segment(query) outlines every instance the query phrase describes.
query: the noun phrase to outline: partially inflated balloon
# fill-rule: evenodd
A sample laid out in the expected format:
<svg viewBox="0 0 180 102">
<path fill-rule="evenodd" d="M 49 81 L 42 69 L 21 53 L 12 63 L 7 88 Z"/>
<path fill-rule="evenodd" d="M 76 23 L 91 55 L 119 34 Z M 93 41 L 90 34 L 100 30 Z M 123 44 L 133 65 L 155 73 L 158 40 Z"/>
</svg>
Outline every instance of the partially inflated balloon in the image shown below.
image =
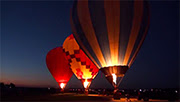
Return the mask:
<svg viewBox="0 0 180 102">
<path fill-rule="evenodd" d="M 46 57 L 46 63 L 49 70 L 54 78 L 59 84 L 59 86 L 63 89 L 72 76 L 73 74 L 73 72 L 71 71 L 69 63 L 64 52 L 63 51 L 62 47 L 59 47 L 55 48 L 49 51 Z"/>
<path fill-rule="evenodd" d="M 82 49 L 93 62 L 97 65 L 106 76 L 108 80 L 112 82 L 112 78 L 114 75 L 114 78 L 123 76 L 131 65 L 135 58 L 144 40 L 148 30 L 149 24 L 149 10 L 147 1 L 139 0 L 132 1 L 110 0 L 92 1 L 94 0 L 79 0 L 74 2 L 71 17 L 71 23 L 74 36 L 78 43 Z"/>
<path fill-rule="evenodd" d="M 85 88 L 89 86 L 92 79 L 94 79 L 97 74 L 99 70 L 94 64 L 86 55 L 80 48 L 73 36 L 72 33 L 70 36 L 66 38 L 63 44 L 63 49 L 66 54 L 67 58 L 69 61 L 71 68 L 73 72 L 76 76 L 76 77 L 82 81 Z"/>
</svg>

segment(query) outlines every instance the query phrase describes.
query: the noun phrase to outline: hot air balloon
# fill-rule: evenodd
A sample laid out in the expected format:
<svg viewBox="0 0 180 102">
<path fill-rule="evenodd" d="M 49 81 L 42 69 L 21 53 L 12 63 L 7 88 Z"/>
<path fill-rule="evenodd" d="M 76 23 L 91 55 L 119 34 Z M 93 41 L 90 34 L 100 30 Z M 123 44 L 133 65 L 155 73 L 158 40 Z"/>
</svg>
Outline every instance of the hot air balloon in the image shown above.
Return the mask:
<svg viewBox="0 0 180 102">
<path fill-rule="evenodd" d="M 99 70 L 94 64 L 86 55 L 80 48 L 75 39 L 74 38 L 73 34 L 70 35 L 70 36 L 66 38 L 63 44 L 63 49 L 66 54 L 68 61 L 69 59 L 70 67 L 77 78 L 82 81 L 83 84 L 85 89 L 85 92 L 88 92 L 88 89 L 92 80 L 93 79 L 94 79 L 97 74 Z"/>
<path fill-rule="evenodd" d="M 75 1 L 71 12 L 71 24 L 73 33 L 76 40 L 82 49 L 87 55 L 95 64 L 105 75 L 108 80 L 116 87 L 118 86 L 117 77 L 123 77 L 133 62 L 146 36 L 149 26 L 149 7 L 147 1 L 139 0 L 132 1 L 108 0 L 97 1 L 87 0 L 79 0 Z"/>
<path fill-rule="evenodd" d="M 63 51 L 62 47 L 57 47 L 49 51 L 46 57 L 46 63 L 48 68 L 50 72 L 54 78 L 58 83 L 62 90 L 64 89 L 68 81 L 69 81 L 73 74 L 72 69 L 71 71 L 70 66 L 65 54 Z"/>
</svg>

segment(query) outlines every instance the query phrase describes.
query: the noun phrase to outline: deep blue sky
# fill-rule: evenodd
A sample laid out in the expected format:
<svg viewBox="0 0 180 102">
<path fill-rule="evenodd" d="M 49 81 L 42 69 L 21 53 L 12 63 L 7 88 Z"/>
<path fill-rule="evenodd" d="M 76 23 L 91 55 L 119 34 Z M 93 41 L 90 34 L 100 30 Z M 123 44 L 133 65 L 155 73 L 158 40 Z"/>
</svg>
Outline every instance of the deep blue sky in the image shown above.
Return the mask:
<svg viewBox="0 0 180 102">
<path fill-rule="evenodd" d="M 65 38 L 72 33 L 70 23 L 70 8 L 72 7 L 73 1 L 47 2 L 16 2 L 1 2 L 1 68 L 1 72 L 0 77 L 2 82 L 7 83 L 13 82 L 18 86 L 48 87 L 58 87 L 58 85 L 51 75 L 46 66 L 45 60 L 47 52 L 56 46 L 61 46 Z M 179 42 L 179 2 L 170 1 L 162 2 L 151 1 L 150 4 L 151 13 L 150 22 L 150 26 L 148 34 L 140 51 L 135 61 L 132 66 L 128 71 L 125 76 L 120 86 L 122 88 L 171 88 L 178 87 L 179 79 L 178 80 L 179 68 L 179 56 L 178 52 Z M 111 86 L 108 82 L 104 77 L 104 75 L 100 72 L 96 78 L 92 83 L 91 87 L 102 88 L 108 88 Z M 81 83 L 74 75 L 66 87 L 82 87 Z"/>
</svg>

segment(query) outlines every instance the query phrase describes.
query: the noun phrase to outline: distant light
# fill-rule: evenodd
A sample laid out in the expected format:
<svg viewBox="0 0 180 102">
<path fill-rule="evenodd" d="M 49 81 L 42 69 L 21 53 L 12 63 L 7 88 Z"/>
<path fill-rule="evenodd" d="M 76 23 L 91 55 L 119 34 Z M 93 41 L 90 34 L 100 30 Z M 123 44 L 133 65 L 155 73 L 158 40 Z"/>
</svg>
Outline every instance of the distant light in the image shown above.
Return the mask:
<svg viewBox="0 0 180 102">
<path fill-rule="evenodd" d="M 139 89 L 140 93 L 142 90 L 143 89 Z"/>
<path fill-rule="evenodd" d="M 48 90 L 50 90 L 50 87 L 48 87 Z"/>
<path fill-rule="evenodd" d="M 153 91 L 153 89 L 150 90 Z"/>
<path fill-rule="evenodd" d="M 11 88 L 11 87 L 12 86 L 8 87 Z"/>
<path fill-rule="evenodd" d="M 121 91 L 124 92 L 124 90 Z"/>
<path fill-rule="evenodd" d="M 175 93 L 178 93 L 177 89 L 176 91 L 175 89 Z"/>
</svg>

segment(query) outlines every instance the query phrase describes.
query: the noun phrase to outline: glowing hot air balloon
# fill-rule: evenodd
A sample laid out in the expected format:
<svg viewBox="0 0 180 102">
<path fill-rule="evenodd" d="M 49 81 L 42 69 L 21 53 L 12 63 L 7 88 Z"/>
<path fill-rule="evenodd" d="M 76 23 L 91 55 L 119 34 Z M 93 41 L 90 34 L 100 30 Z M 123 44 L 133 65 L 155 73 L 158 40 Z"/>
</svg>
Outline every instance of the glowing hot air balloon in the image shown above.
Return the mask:
<svg viewBox="0 0 180 102">
<path fill-rule="evenodd" d="M 46 57 L 46 63 L 49 70 L 54 78 L 58 83 L 62 90 L 63 89 L 64 89 L 67 83 L 70 79 L 72 77 L 73 73 L 70 68 L 70 66 L 65 54 L 63 51 L 62 47 L 59 47 L 55 48 L 49 51 Z"/>
<path fill-rule="evenodd" d="M 94 64 L 86 55 L 80 48 L 75 39 L 74 38 L 73 34 L 70 35 L 70 36 L 66 38 L 63 44 L 63 49 L 66 54 L 67 58 L 69 61 L 71 68 L 73 72 L 76 76 L 77 78 L 81 80 L 83 84 L 85 89 L 89 89 L 88 88 L 92 80 L 93 79 L 94 79 L 97 74 L 99 70 Z"/>
<path fill-rule="evenodd" d="M 117 77 L 123 77 L 126 72 L 130 67 L 134 60 L 144 40 L 148 30 L 149 26 L 149 10 L 147 1 L 139 0 L 132 1 L 110 0 L 95 1 L 89 0 L 79 0 L 74 2 L 71 15 L 71 23 L 74 36 L 78 43 L 82 49 L 87 55 L 101 70 L 105 75 L 108 80 L 116 87 L 118 84 L 116 81 Z"/>
</svg>

